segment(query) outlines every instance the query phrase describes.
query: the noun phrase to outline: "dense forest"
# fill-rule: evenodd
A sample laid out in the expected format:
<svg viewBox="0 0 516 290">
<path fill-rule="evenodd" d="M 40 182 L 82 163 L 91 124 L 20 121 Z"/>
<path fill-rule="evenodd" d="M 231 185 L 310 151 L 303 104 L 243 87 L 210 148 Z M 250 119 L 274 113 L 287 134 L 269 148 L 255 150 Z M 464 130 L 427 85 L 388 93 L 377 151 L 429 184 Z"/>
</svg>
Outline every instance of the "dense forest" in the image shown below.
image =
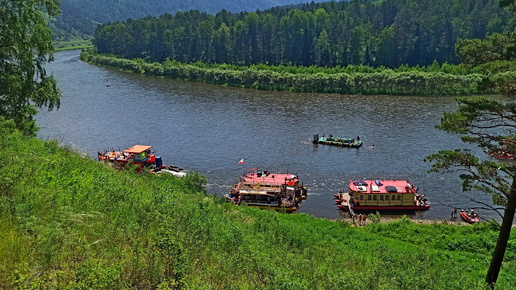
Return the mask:
<svg viewBox="0 0 516 290">
<path fill-rule="evenodd" d="M 168 58 L 182 62 L 224 63 L 243 65 L 263 63 L 272 65 L 337 66 L 360 65 L 395 67 L 406 64 L 410 66 L 431 64 L 435 60 L 441 63 L 456 63 L 460 61 L 454 52 L 457 39 L 484 38 L 489 34 L 511 30 L 509 25 L 510 13 L 500 8 L 497 0 L 392 0 L 378 1 L 354 0 L 347 2 L 331 2 L 306 4 L 298 9 L 278 7 L 262 11 L 234 14 L 224 10 L 214 15 L 197 11 L 179 12 L 174 15 L 166 14 L 158 18 L 152 17 L 99 26 L 94 35 L 94 41 L 99 53 L 111 53 L 124 58 L 141 58 L 153 61 L 163 61 Z"/>
<path fill-rule="evenodd" d="M 257 0 L 253 1 L 235 0 L 220 0 L 216 1 L 204 0 L 183 1 L 173 0 L 61 0 L 60 2 L 62 13 L 61 17 L 57 17 L 49 23 L 53 31 L 52 36 L 54 40 L 61 40 L 76 36 L 86 37 L 92 35 L 96 27 L 100 23 L 112 23 L 116 21 L 123 21 L 127 19 L 136 19 L 148 16 L 158 16 L 166 13 L 173 14 L 181 11 L 185 12 L 193 9 L 207 13 L 214 14 L 223 9 L 232 12 L 251 11 L 255 11 L 259 9 L 266 9 L 271 7 L 303 3 L 310 1 L 294 0 Z M 320 2 L 325 0 L 315 0 L 315 2 Z"/>
</svg>

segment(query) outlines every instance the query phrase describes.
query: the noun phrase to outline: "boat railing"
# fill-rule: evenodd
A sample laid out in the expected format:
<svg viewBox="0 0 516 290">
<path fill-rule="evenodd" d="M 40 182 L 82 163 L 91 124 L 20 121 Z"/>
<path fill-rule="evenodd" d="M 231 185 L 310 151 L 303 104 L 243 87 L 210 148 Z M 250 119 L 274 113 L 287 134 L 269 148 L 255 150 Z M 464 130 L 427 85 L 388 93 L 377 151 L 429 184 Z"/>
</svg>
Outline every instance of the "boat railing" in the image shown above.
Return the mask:
<svg viewBox="0 0 516 290">
<path fill-rule="evenodd" d="M 251 185 L 259 187 L 263 187 L 278 188 L 286 184 L 284 183 L 267 183 L 258 181 L 255 181 L 251 182 L 243 182 L 243 185 Z"/>
<path fill-rule="evenodd" d="M 412 184 L 411 180 L 410 179 L 407 175 L 376 175 L 372 176 L 363 175 L 359 176 L 354 176 L 350 178 L 349 177 L 349 182 L 364 180 L 403 180 L 407 181 Z"/>
<path fill-rule="evenodd" d="M 272 171 L 266 170 L 258 170 L 258 168 L 252 168 L 244 171 L 242 175 L 243 176 L 245 177 L 246 175 L 256 173 L 258 175 L 258 173 L 278 174 L 277 173 L 277 172 L 275 173 L 270 172 Z M 290 174 L 288 168 L 285 173 L 286 174 Z M 297 174 L 298 173 L 294 174 L 297 178 Z M 256 176 L 259 177 L 261 177 L 260 176 Z M 279 172 L 281 171 L 277 171 Z"/>
<path fill-rule="evenodd" d="M 277 195 L 281 193 L 282 192 L 276 189 L 267 189 L 261 188 L 245 187 L 241 187 L 238 192 L 239 192 L 242 194 L 266 194 Z"/>
</svg>

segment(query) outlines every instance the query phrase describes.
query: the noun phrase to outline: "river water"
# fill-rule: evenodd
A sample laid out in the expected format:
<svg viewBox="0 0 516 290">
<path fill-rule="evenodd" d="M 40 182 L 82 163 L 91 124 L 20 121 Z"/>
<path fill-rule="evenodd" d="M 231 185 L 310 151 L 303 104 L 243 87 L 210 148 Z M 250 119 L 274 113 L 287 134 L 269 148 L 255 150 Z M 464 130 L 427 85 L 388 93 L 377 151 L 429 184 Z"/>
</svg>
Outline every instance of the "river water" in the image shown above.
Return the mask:
<svg viewBox="0 0 516 290">
<path fill-rule="evenodd" d="M 63 95 L 60 109 L 48 112 L 44 109 L 37 115 L 38 137 L 44 139 L 56 139 L 95 158 L 97 152 L 107 149 L 123 149 L 136 144 L 152 145 L 165 164 L 179 165 L 207 176 L 207 192 L 221 196 L 228 191 L 245 169 L 257 167 L 272 172 L 285 172 L 298 173 L 308 190 L 308 199 L 302 202 L 297 212 L 325 218 L 338 219 L 347 217 L 334 204 L 332 195 L 340 189 L 346 190 L 350 177 L 384 176 L 389 175 L 408 176 L 427 198 L 432 207 L 429 211 L 409 213 L 409 217 L 416 219 L 449 219 L 452 206 L 467 208 L 480 206 L 468 199 L 468 195 L 491 205 L 491 196 L 478 192 L 462 193 L 458 174 L 444 174 L 428 173 L 431 164 L 423 159 L 428 155 L 444 149 L 467 148 L 457 135 L 448 134 L 434 128 L 444 111 L 452 111 L 457 107 L 453 97 L 362 96 L 350 95 L 274 92 L 216 86 L 207 84 L 157 78 L 94 66 L 79 60 L 79 50 L 56 52 L 55 61 L 47 66 L 47 71 L 53 74 Z M 314 133 L 355 138 L 359 135 L 364 144 L 361 148 L 345 148 L 321 145 L 315 147 L 311 142 Z M 484 219 L 498 218 L 495 213 L 477 210 Z M 245 163 L 237 165 L 242 158 Z"/>
</svg>

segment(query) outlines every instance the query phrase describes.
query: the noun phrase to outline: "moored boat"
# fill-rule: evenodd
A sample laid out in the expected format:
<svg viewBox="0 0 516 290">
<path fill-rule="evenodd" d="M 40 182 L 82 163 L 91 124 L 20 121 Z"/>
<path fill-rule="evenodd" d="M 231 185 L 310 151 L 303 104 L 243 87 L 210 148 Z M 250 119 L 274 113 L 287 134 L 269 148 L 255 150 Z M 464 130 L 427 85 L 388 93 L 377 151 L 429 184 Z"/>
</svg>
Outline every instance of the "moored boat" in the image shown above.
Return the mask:
<svg viewBox="0 0 516 290">
<path fill-rule="evenodd" d="M 460 215 L 463 220 L 468 223 L 472 224 L 480 221 L 478 216 L 473 210 L 469 213 L 468 213 L 463 210 L 462 209 Z"/>
<path fill-rule="evenodd" d="M 245 171 L 243 175 L 243 181 L 251 183 L 260 184 L 260 187 L 264 188 L 269 187 L 273 188 L 277 188 L 285 185 L 286 189 L 289 193 L 292 191 L 296 199 L 301 200 L 305 200 L 307 197 L 307 189 L 302 182 L 301 183 L 297 174 L 283 173 L 272 173 L 268 171 L 260 171 L 256 168 L 252 168 Z"/>
<path fill-rule="evenodd" d="M 504 140 L 501 141 L 501 145 L 498 150 L 491 151 L 487 151 L 488 154 L 498 159 L 516 159 L 516 140 L 515 136 L 511 136 Z"/>
<path fill-rule="evenodd" d="M 372 179 L 351 179 L 349 183 L 349 192 L 343 193 L 341 190 L 335 200 L 339 209 L 352 210 L 356 211 L 363 210 L 369 211 L 374 210 L 428 210 L 430 206 L 426 203 L 426 199 L 424 195 L 418 194 L 418 190 L 408 178 L 400 178 Z"/>
<path fill-rule="evenodd" d="M 314 134 L 313 139 L 313 143 L 315 144 L 319 143 L 320 144 L 333 145 L 337 146 L 352 147 L 357 148 L 363 145 L 363 141 L 361 141 L 359 136 L 355 139 L 340 137 L 335 137 L 331 134 L 328 138 L 324 136 L 319 138 L 319 134 Z"/>
<path fill-rule="evenodd" d="M 295 197 L 293 191 L 287 190 L 287 185 L 283 184 L 278 186 L 271 186 L 253 182 L 240 181 L 231 191 L 229 194 L 226 194 L 226 201 L 231 202 L 237 205 L 244 203 L 249 206 L 255 206 L 263 209 L 268 208 L 268 209 L 292 211 L 296 210 L 298 202 Z"/>
<path fill-rule="evenodd" d="M 488 153 L 492 156 L 498 159 L 516 159 L 516 154 L 513 152 L 506 152 L 502 150 L 499 151 L 491 153 Z"/>
<path fill-rule="evenodd" d="M 136 172 L 139 173 L 148 170 L 152 173 L 167 173 L 179 177 L 186 175 L 186 172 L 180 167 L 169 165 L 170 166 L 164 165 L 160 156 L 156 156 L 152 146 L 148 145 L 135 145 L 122 151 L 110 151 L 98 152 L 98 160 L 101 162 L 111 163 L 117 168 L 123 168 L 128 164 L 136 165 Z"/>
<path fill-rule="evenodd" d="M 137 166 L 137 171 L 141 172 L 144 168 L 156 165 L 156 157 L 152 148 L 154 147 L 147 145 L 135 145 L 123 151 L 110 151 L 98 152 L 98 160 L 102 162 L 109 162 L 113 164 L 118 168 L 123 168 L 129 163 L 133 164 Z M 158 163 L 162 162 L 158 159 Z"/>
</svg>

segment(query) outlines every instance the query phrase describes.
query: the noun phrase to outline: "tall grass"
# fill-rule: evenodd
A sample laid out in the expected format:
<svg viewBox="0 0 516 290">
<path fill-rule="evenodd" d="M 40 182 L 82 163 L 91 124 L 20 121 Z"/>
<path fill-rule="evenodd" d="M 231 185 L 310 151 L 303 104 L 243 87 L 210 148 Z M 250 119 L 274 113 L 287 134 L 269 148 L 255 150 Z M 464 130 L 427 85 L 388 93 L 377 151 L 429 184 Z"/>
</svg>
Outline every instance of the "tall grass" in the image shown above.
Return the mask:
<svg viewBox="0 0 516 290">
<path fill-rule="evenodd" d="M 483 279 L 496 239 L 496 230 L 488 224 L 472 226 L 417 225 L 405 219 L 389 224 L 376 224 L 363 227 L 352 227 L 347 223 L 321 219 L 302 214 L 287 214 L 228 204 L 221 198 L 204 193 L 205 178 L 197 173 L 181 179 L 170 176 L 159 176 L 115 170 L 58 146 L 56 142 L 26 138 L 14 130 L 12 123 L 0 121 L 0 272 L 0 288 L 110 288 L 183 288 L 252 289 L 259 288 L 282 289 L 485 289 Z M 516 237 L 513 233 L 497 287 L 501 289 L 516 288 L 515 268 Z"/>
</svg>

